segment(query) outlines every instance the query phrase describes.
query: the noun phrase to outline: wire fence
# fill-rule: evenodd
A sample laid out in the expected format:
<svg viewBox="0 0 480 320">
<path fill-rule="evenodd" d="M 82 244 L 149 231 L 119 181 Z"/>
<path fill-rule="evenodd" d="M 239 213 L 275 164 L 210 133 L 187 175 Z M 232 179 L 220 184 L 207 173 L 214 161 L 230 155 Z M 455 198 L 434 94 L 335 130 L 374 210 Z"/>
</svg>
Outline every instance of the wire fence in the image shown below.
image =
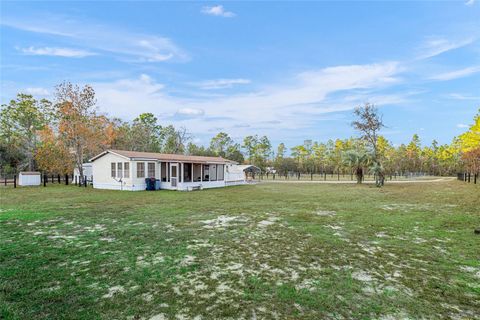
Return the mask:
<svg viewBox="0 0 480 320">
<path fill-rule="evenodd" d="M 315 173 L 286 172 L 288 173 L 261 173 L 258 178 L 261 180 L 289 180 L 312 181 L 357 181 L 357 176 L 353 173 L 331 172 Z M 414 180 L 429 179 L 436 176 L 421 172 L 410 172 L 406 173 L 394 173 L 385 175 L 384 177 L 386 181 L 406 180 Z M 375 181 L 376 178 L 375 174 L 364 174 L 361 181 Z"/>
<path fill-rule="evenodd" d="M 462 173 L 458 173 L 457 175 L 457 179 L 464 182 L 476 184 L 480 177 L 480 174 L 478 173 L 469 173 L 466 172 Z"/>
<path fill-rule="evenodd" d="M 86 176 L 82 177 L 78 175 L 73 175 L 47 174 L 40 174 L 40 185 L 45 187 L 51 184 L 60 184 L 76 186 L 81 187 L 86 187 L 93 184 L 93 176 L 89 177 Z M 19 176 L 15 174 L 8 175 L 4 175 L 3 177 L 0 177 L 0 186 L 4 187 L 11 186 L 15 187 L 20 186 L 19 181 Z"/>
</svg>

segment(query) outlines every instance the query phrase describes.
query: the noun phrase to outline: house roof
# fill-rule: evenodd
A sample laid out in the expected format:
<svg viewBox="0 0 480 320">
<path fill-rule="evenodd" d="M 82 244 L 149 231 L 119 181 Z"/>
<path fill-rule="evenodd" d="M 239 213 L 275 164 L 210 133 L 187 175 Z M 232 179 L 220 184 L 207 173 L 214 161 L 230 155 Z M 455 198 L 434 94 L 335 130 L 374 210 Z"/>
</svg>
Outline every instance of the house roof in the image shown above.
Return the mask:
<svg viewBox="0 0 480 320">
<path fill-rule="evenodd" d="M 259 172 L 262 170 L 258 167 L 253 165 L 237 165 L 237 168 L 243 171 L 247 171 L 249 172 L 254 171 Z"/>
<path fill-rule="evenodd" d="M 42 174 L 40 172 L 28 171 L 24 171 L 19 173 L 21 174 L 19 175 L 38 175 Z"/>
<path fill-rule="evenodd" d="M 121 150 L 107 150 L 89 160 L 94 161 L 99 158 L 108 153 L 115 154 L 127 158 L 131 160 L 156 160 L 176 162 L 183 162 L 206 163 L 234 163 L 236 162 L 220 157 L 192 156 L 175 154 L 169 154 L 146 152 L 131 151 Z"/>
</svg>

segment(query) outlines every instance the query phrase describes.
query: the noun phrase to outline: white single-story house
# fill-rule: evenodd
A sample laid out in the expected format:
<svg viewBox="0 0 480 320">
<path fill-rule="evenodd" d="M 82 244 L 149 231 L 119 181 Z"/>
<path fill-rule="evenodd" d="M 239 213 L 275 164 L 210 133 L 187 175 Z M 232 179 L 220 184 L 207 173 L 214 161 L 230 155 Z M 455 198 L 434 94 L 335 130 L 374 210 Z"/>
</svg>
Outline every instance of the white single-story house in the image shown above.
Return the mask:
<svg viewBox="0 0 480 320">
<path fill-rule="evenodd" d="M 188 190 L 221 187 L 231 185 L 247 183 L 245 173 L 237 174 L 236 162 L 219 157 L 191 156 L 184 155 L 116 150 L 107 150 L 89 160 L 92 164 L 93 187 L 100 189 L 131 190 L 146 190 L 146 178 L 154 178 L 160 182 L 160 189 L 179 190 Z"/>
</svg>

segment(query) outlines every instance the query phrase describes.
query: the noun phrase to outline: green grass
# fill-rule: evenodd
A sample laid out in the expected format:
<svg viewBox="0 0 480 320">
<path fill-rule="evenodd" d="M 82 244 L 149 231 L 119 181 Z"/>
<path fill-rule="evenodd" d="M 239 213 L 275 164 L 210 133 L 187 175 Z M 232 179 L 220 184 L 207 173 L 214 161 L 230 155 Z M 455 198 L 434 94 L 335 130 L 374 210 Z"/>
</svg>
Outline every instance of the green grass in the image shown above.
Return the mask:
<svg viewBox="0 0 480 320">
<path fill-rule="evenodd" d="M 452 180 L 448 182 L 386 185 L 382 190 L 371 186 L 308 184 L 263 184 L 190 192 L 131 192 L 109 191 L 52 185 L 35 188 L 0 188 L 0 318 L 11 319 L 231 319 L 339 319 L 458 318 L 475 319 L 480 317 L 480 235 L 475 235 L 473 229 L 480 226 L 480 187 Z"/>
</svg>

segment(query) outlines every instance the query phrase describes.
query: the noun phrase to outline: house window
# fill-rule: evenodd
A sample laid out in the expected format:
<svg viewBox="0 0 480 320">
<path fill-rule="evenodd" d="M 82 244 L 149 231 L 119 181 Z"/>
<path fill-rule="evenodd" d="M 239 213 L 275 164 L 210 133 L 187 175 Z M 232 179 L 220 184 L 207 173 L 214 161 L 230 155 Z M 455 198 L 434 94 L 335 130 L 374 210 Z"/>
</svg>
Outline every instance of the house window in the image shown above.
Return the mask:
<svg viewBox="0 0 480 320">
<path fill-rule="evenodd" d="M 122 163 L 120 162 L 118 163 L 117 164 L 117 170 L 118 178 L 122 178 L 123 177 L 122 173 L 123 175 L 123 170 Z"/>
<path fill-rule="evenodd" d="M 155 178 L 155 165 L 157 164 L 153 163 L 148 163 L 148 177 L 151 178 Z"/>
<path fill-rule="evenodd" d="M 116 163 L 111 163 L 111 176 L 112 178 L 116 178 Z"/>
<path fill-rule="evenodd" d="M 145 176 L 145 163 L 141 162 L 137 162 L 136 165 L 136 174 L 137 178 L 144 178 Z"/>
<path fill-rule="evenodd" d="M 224 179 L 224 166 L 223 164 L 221 165 L 217 165 L 217 180 L 219 181 L 223 181 Z"/>
<path fill-rule="evenodd" d="M 124 165 L 124 175 L 123 173 L 124 178 L 129 178 L 129 162 L 125 162 Z"/>
<path fill-rule="evenodd" d="M 217 166 L 215 165 L 210 165 L 209 171 L 210 175 L 210 181 L 216 181 L 217 179 Z"/>
</svg>

